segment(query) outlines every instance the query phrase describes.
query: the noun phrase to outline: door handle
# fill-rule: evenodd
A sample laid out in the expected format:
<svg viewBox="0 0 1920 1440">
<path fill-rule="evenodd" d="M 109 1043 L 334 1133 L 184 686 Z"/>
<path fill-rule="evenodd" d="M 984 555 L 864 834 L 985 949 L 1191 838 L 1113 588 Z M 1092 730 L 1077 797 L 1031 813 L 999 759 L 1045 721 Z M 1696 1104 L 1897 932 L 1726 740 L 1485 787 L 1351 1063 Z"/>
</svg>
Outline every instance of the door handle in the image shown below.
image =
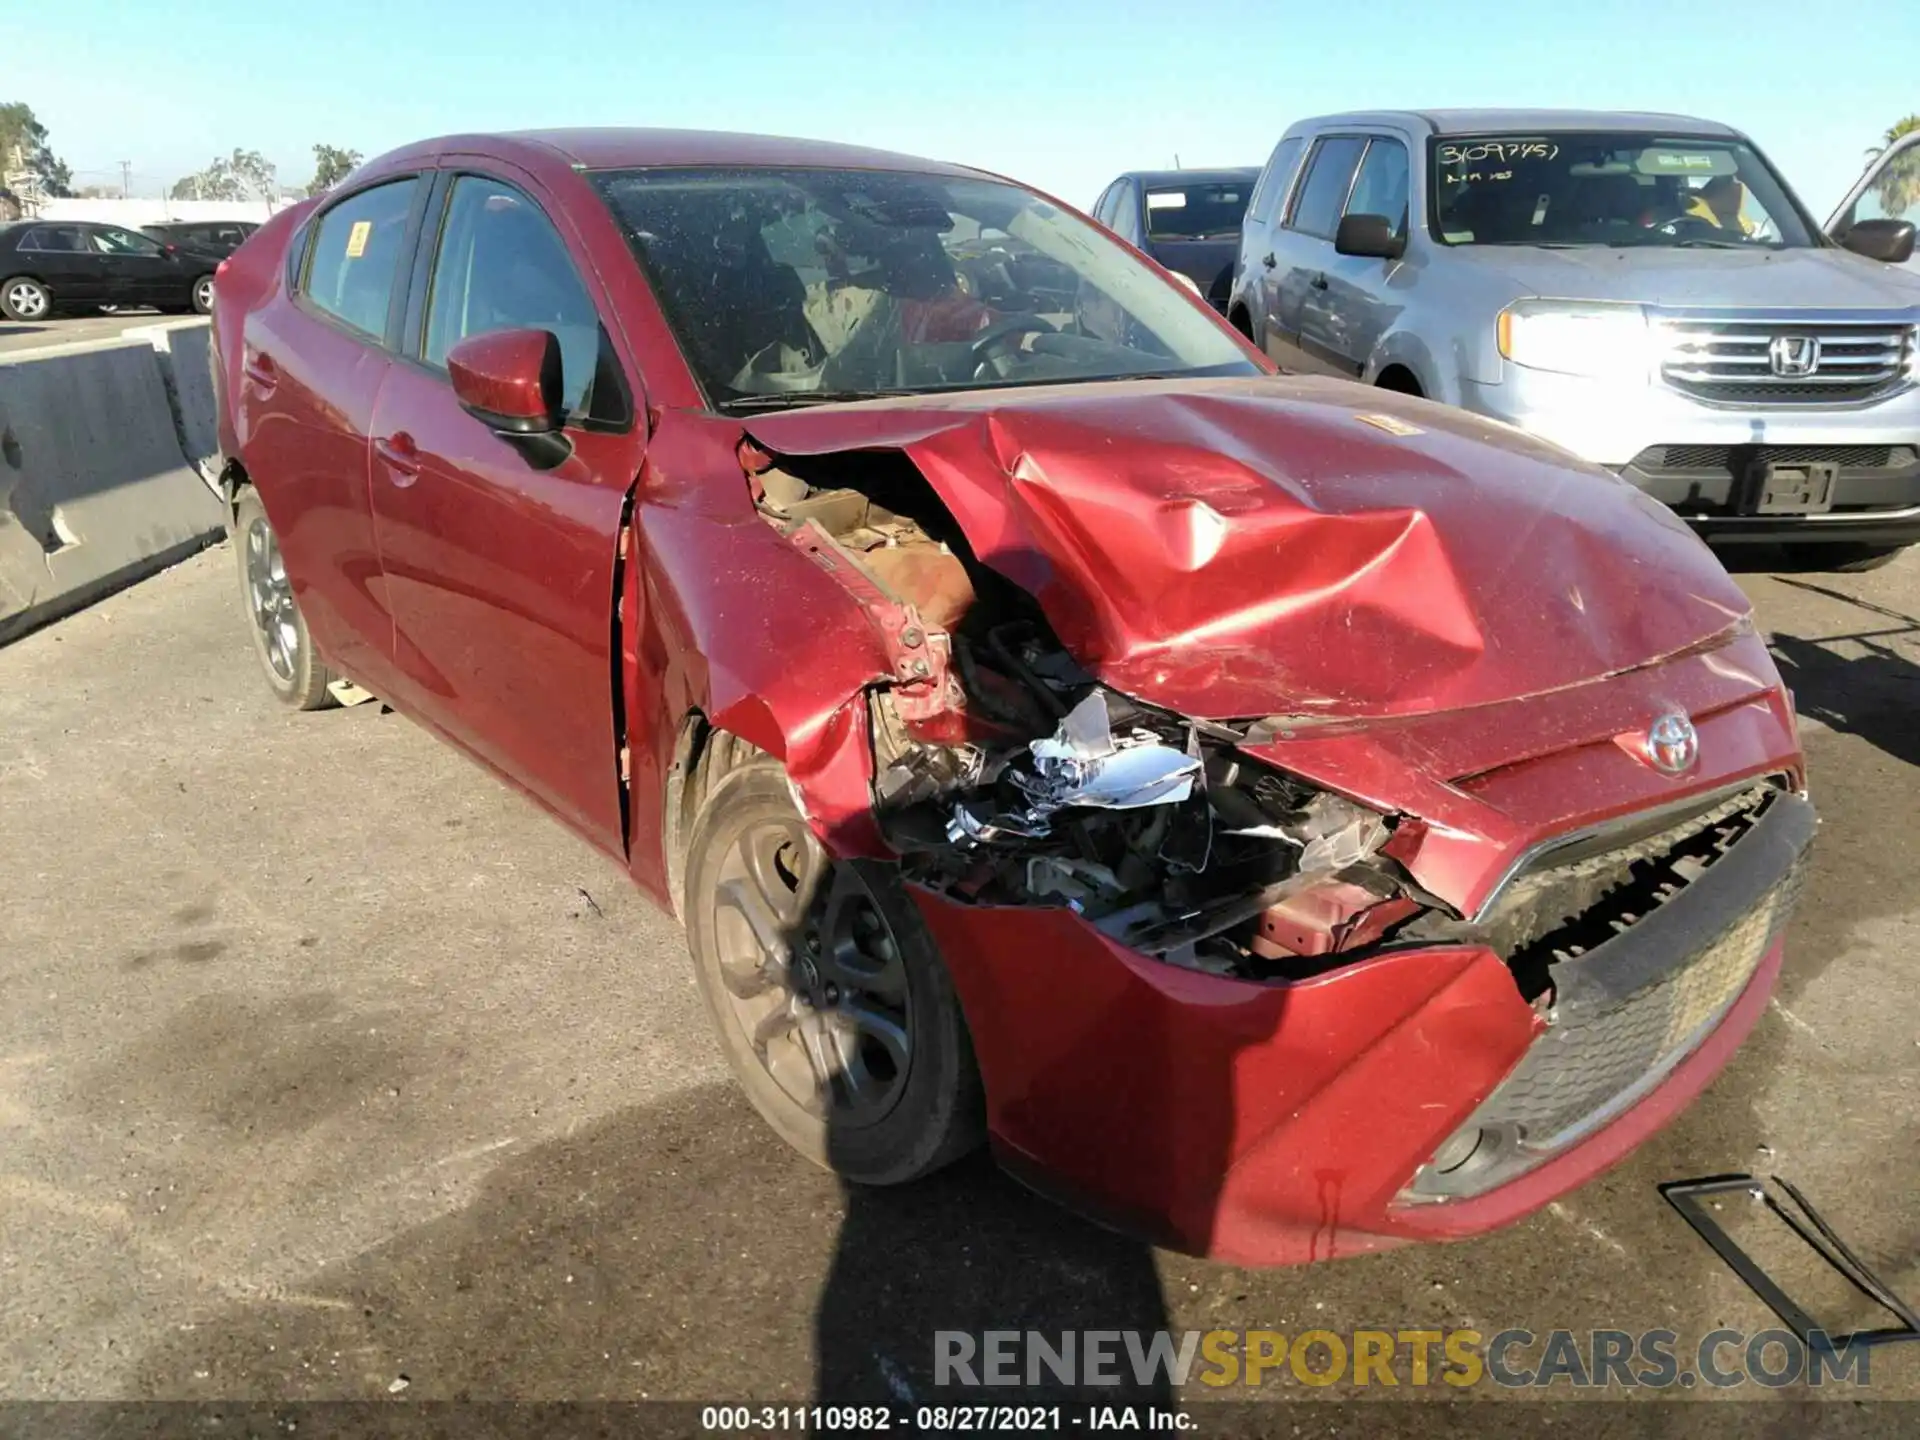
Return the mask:
<svg viewBox="0 0 1920 1440">
<path fill-rule="evenodd" d="M 1309 283 L 1311 287 L 1317 290 L 1324 291 L 1329 288 L 1329 282 L 1324 274 L 1316 274 Z"/>
<path fill-rule="evenodd" d="M 421 462 L 417 447 L 411 436 L 405 432 L 397 432 L 390 437 L 376 438 L 372 447 L 389 469 L 390 477 L 395 485 L 404 488 L 412 484 L 419 474 Z"/>
<path fill-rule="evenodd" d="M 256 351 L 249 355 L 243 364 L 243 372 L 246 379 L 250 381 L 263 393 L 270 393 L 277 383 L 277 365 L 266 353 Z"/>
<path fill-rule="evenodd" d="M 1269 253 L 1262 258 L 1261 262 L 1264 267 L 1270 270 L 1275 268 L 1277 264 L 1276 256 L 1272 253 Z"/>
</svg>

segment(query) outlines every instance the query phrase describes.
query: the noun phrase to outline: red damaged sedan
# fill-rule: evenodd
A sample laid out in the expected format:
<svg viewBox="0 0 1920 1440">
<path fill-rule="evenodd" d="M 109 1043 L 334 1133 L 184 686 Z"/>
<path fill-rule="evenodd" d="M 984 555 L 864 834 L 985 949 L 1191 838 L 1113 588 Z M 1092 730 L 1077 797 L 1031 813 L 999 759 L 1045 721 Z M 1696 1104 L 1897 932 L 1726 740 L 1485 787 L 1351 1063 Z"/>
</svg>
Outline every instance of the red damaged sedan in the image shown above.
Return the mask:
<svg viewBox="0 0 1920 1440">
<path fill-rule="evenodd" d="M 1626 484 L 1482 418 L 1340 382 L 1283 379 L 1162 270 L 1064 205 L 986 173 L 850 148 L 738 136 L 600 131 L 441 139 L 385 155 L 328 196 L 277 216 L 221 268 L 214 322 L 223 456 L 241 585 L 269 685 L 288 705 L 316 710 L 357 685 L 450 741 L 575 828 L 681 918 L 724 1051 L 755 1107 L 791 1146 L 862 1184 L 911 1181 L 982 1142 L 1027 1183 L 1152 1239 L 1241 1263 L 1290 1263 L 1478 1232 L 1512 1221 L 1620 1158 L 1703 1089 L 1765 1006 L 1814 825 L 1791 707 L 1738 589 L 1686 527 Z"/>
</svg>

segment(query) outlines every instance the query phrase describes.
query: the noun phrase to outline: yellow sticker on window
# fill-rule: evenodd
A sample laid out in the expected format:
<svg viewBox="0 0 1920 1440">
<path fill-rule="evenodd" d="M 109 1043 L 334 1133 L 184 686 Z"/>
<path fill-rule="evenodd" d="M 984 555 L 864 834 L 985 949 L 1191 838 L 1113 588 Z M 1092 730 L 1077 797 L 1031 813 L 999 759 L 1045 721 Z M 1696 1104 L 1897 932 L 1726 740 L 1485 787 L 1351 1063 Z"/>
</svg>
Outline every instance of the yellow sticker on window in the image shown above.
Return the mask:
<svg viewBox="0 0 1920 1440">
<path fill-rule="evenodd" d="M 1423 434 L 1424 430 L 1389 415 L 1377 413 L 1357 413 L 1352 417 L 1358 422 L 1372 426 L 1396 437 L 1405 437 Z"/>
<path fill-rule="evenodd" d="M 372 221 L 363 220 L 354 222 L 350 230 L 346 248 L 346 258 L 360 258 L 365 252 L 372 228 Z"/>
</svg>

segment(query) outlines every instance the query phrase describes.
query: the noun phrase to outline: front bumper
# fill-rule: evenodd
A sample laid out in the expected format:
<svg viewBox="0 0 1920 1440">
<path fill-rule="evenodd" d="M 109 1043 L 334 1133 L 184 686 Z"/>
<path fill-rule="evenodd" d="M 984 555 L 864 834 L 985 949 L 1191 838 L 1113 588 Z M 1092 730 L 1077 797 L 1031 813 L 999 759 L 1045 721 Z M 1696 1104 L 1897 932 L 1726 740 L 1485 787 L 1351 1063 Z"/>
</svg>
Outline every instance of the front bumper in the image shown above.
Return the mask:
<svg viewBox="0 0 1920 1440">
<path fill-rule="evenodd" d="M 1520 428 L 1619 475 L 1675 510 L 1705 537 L 1717 541 L 1829 540 L 1873 544 L 1901 544 L 1920 540 L 1920 388 L 1858 406 L 1747 408 L 1703 404 L 1660 384 L 1612 382 L 1505 366 L 1501 384 L 1462 383 L 1461 403 L 1466 409 Z M 1757 513 L 1759 465 L 1769 462 L 1837 464 L 1828 510 L 1806 515 Z"/>
<path fill-rule="evenodd" d="M 1773 984 L 1802 833 L 1794 844 L 1753 845 L 1743 865 L 1720 864 L 1649 918 L 1663 921 L 1572 988 L 1581 1005 L 1622 1011 L 1628 1030 L 1645 1030 L 1649 986 L 1679 987 L 1697 1010 L 1701 984 L 1719 985 L 1693 1026 L 1658 1052 L 1631 1056 L 1653 1077 L 1583 1127 L 1450 1197 L 1417 1194 L 1415 1176 L 1453 1134 L 1543 1087 L 1537 1072 L 1567 1052 L 1564 1028 L 1535 1012 L 1493 950 L 1463 943 L 1386 952 L 1300 983 L 1253 983 L 1184 970 L 1121 948 L 1070 911 L 965 906 L 924 890 L 914 897 L 952 972 L 988 1091 L 990 1128 L 1001 1163 L 1031 1184 L 1098 1218 L 1173 1247 L 1250 1266 L 1300 1263 L 1484 1231 L 1513 1221 L 1614 1163 L 1675 1114 L 1712 1079 L 1757 1020 Z M 1748 924 L 1753 896 L 1767 897 L 1764 924 Z M 1576 1052 L 1575 1071 L 1619 1062 Z M 1782 797 L 1811 831 L 1804 800 Z M 1729 942 L 1743 950 L 1731 971 L 1723 962 Z"/>
</svg>

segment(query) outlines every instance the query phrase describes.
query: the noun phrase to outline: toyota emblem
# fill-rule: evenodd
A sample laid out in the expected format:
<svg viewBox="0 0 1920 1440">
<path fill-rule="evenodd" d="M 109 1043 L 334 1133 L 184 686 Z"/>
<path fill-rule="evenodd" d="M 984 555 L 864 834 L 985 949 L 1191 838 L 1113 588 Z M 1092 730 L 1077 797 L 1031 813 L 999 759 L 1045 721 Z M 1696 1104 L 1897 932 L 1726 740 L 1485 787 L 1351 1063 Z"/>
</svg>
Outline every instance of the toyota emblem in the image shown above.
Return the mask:
<svg viewBox="0 0 1920 1440">
<path fill-rule="evenodd" d="M 1648 760 L 1657 770 L 1670 775 L 1678 775 L 1692 767 L 1698 758 L 1698 734 L 1690 719 L 1683 713 L 1674 712 L 1660 716 L 1649 726 L 1645 739 L 1645 752 Z"/>
</svg>

